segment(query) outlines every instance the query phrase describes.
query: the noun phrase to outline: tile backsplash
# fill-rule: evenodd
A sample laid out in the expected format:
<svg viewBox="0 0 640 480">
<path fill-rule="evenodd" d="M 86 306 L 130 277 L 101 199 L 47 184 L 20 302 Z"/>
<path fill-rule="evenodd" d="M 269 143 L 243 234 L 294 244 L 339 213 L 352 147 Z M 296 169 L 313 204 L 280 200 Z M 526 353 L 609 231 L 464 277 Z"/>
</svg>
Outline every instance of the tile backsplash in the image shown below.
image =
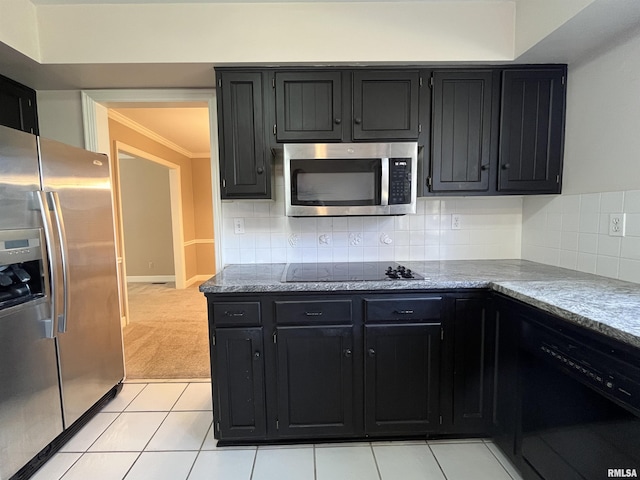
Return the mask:
<svg viewBox="0 0 640 480">
<path fill-rule="evenodd" d="M 547 264 L 558 266 L 633 282 L 640 283 L 640 190 L 556 196 L 525 197 L 523 203 L 522 238 L 522 258 Z M 626 231 L 624 237 L 610 236 L 609 231 L 610 214 L 626 213 Z"/>
<path fill-rule="evenodd" d="M 369 217 L 285 217 L 283 200 L 269 201 L 226 201 L 222 203 L 224 241 L 224 264 L 257 263 L 433 260 L 444 259 L 500 259 L 521 257 L 522 197 L 459 197 L 455 198 L 418 198 L 417 214 L 401 216 Z M 234 219 L 244 218 L 245 234 L 234 234 Z M 276 198 L 282 199 L 282 183 L 276 183 Z M 452 216 L 457 216 L 460 229 L 452 229 Z"/>
</svg>

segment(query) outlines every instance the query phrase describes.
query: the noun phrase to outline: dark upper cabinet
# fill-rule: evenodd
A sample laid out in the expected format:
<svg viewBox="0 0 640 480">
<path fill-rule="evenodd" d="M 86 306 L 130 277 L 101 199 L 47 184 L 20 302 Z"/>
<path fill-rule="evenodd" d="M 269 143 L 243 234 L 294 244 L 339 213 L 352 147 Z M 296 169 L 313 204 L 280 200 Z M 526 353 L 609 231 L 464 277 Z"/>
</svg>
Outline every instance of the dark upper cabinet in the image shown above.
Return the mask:
<svg viewBox="0 0 640 480">
<path fill-rule="evenodd" d="M 338 71 L 309 71 L 305 72 L 275 72 L 275 80 L 277 141 L 281 142 L 307 140 L 311 139 L 319 141 L 339 141 L 342 137 L 343 106 L 342 101 L 342 73 Z"/>
<path fill-rule="evenodd" d="M 331 70 L 315 69 L 306 71 L 276 71 L 274 81 L 276 110 L 274 131 L 277 142 L 307 142 L 412 140 L 419 137 L 419 97 L 420 79 L 418 70 Z"/>
<path fill-rule="evenodd" d="M 19 83 L 0 75 L 0 124 L 9 127 L 35 134 L 39 134 L 36 99 L 36 92 L 33 90 Z"/>
<path fill-rule="evenodd" d="M 419 72 L 411 70 L 389 71 L 378 71 L 358 70 L 353 72 L 353 140 L 404 140 L 417 139 L 419 134 L 419 123 L 418 100 L 420 84 Z"/>
<path fill-rule="evenodd" d="M 436 324 L 386 324 L 365 326 L 365 432 L 378 434 L 407 433 L 427 433 L 437 430 L 439 413 L 440 323 Z"/>
<path fill-rule="evenodd" d="M 354 416 L 353 343 L 352 326 L 334 327 L 317 326 L 277 327 L 277 376 L 278 434 L 282 436 L 299 436 L 316 437 L 339 435 L 349 435 L 354 433 Z"/>
<path fill-rule="evenodd" d="M 432 83 L 432 137 L 431 141 L 432 155 L 431 192 L 485 191 L 489 189 L 492 170 L 495 166 L 495 148 L 492 150 L 492 133 L 497 131 L 492 121 L 498 117 L 493 112 L 499 98 L 494 87 L 496 72 L 489 70 L 448 71 L 434 71 Z"/>
<path fill-rule="evenodd" d="M 468 434 L 487 432 L 491 424 L 492 404 L 492 377 L 493 367 L 492 348 L 494 341 L 494 323 L 489 313 L 489 302 L 484 296 L 455 298 L 454 303 L 454 311 L 451 335 L 453 342 L 452 362 L 453 368 L 453 391 L 452 414 L 453 431 Z"/>
<path fill-rule="evenodd" d="M 541 193 L 560 193 L 564 135 L 565 99 L 565 83 L 566 67 L 545 69 L 517 69 L 504 71 L 502 81 L 502 103 L 501 110 L 498 189 L 503 192 L 524 193 L 530 192 Z"/>
<path fill-rule="evenodd" d="M 211 351 L 212 372 L 217 380 L 214 384 L 214 397 L 216 424 L 216 438 L 239 440 L 260 438 L 266 436 L 266 425 L 263 341 L 262 327 L 252 328 L 227 328 L 217 329 Z"/>
<path fill-rule="evenodd" d="M 221 183 L 221 195 L 223 199 L 246 198 L 271 198 L 271 156 L 266 137 L 265 109 L 269 108 L 265 103 L 264 72 L 250 72 L 224 71 L 218 73 L 218 128 Z"/>
</svg>

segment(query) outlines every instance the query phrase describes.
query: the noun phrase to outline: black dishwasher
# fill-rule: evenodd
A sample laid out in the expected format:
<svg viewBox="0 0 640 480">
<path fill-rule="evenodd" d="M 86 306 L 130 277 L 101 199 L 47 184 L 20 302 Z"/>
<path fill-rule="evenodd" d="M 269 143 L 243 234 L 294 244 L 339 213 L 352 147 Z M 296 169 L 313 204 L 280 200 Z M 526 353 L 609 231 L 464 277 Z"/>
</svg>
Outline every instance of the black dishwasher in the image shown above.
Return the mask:
<svg viewBox="0 0 640 480">
<path fill-rule="evenodd" d="M 627 349 L 619 350 L 611 345 L 586 336 L 577 340 L 538 323 L 525 321 L 522 325 L 520 361 L 522 387 L 521 434 L 521 449 L 524 478 L 542 478 L 548 480 L 635 478 L 640 474 L 640 360 Z"/>
</svg>

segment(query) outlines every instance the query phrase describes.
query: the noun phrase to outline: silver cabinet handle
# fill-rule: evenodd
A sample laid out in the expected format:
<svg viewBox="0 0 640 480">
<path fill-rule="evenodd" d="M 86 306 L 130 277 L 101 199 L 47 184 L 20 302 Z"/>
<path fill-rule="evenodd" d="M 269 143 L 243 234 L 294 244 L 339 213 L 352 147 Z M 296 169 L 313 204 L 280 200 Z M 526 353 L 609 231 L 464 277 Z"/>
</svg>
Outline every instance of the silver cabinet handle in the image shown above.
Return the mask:
<svg viewBox="0 0 640 480">
<path fill-rule="evenodd" d="M 408 314 L 413 314 L 414 312 L 414 310 L 395 310 L 394 313 L 399 314 L 405 315 Z"/>
<path fill-rule="evenodd" d="M 69 269 L 67 240 L 65 227 L 59 199 L 57 192 L 47 192 L 47 196 L 53 206 L 53 210 L 58 232 L 61 256 L 63 285 L 63 315 L 59 318 L 58 331 L 61 333 L 65 333 L 67 329 L 68 310 L 70 301 L 69 282 Z"/>
<path fill-rule="evenodd" d="M 319 312 L 305 312 L 305 315 L 308 316 L 322 316 L 323 312 L 321 311 Z"/>
<path fill-rule="evenodd" d="M 240 317 L 244 316 L 245 312 L 243 311 L 236 311 L 238 312 L 230 311 L 225 311 L 225 316 L 230 317 Z"/>
</svg>

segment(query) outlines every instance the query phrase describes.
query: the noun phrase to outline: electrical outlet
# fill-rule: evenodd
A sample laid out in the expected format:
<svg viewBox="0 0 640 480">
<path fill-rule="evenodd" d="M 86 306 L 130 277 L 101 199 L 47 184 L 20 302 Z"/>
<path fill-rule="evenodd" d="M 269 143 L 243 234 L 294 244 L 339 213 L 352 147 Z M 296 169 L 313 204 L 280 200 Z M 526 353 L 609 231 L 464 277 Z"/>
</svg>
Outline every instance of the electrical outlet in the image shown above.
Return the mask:
<svg viewBox="0 0 640 480">
<path fill-rule="evenodd" d="M 461 229 L 461 216 L 456 214 L 453 214 L 451 218 L 451 229 L 453 230 L 457 230 Z"/>
<path fill-rule="evenodd" d="M 621 237 L 625 236 L 625 228 L 626 214 L 621 213 L 619 214 L 610 214 L 609 225 L 609 236 L 616 236 Z"/>
<path fill-rule="evenodd" d="M 148 262 L 148 267 L 149 269 L 153 269 L 154 267 L 154 263 L 151 261 Z"/>
<path fill-rule="evenodd" d="M 234 218 L 234 234 L 244 234 L 245 232 L 245 225 L 244 218 Z"/>
</svg>

